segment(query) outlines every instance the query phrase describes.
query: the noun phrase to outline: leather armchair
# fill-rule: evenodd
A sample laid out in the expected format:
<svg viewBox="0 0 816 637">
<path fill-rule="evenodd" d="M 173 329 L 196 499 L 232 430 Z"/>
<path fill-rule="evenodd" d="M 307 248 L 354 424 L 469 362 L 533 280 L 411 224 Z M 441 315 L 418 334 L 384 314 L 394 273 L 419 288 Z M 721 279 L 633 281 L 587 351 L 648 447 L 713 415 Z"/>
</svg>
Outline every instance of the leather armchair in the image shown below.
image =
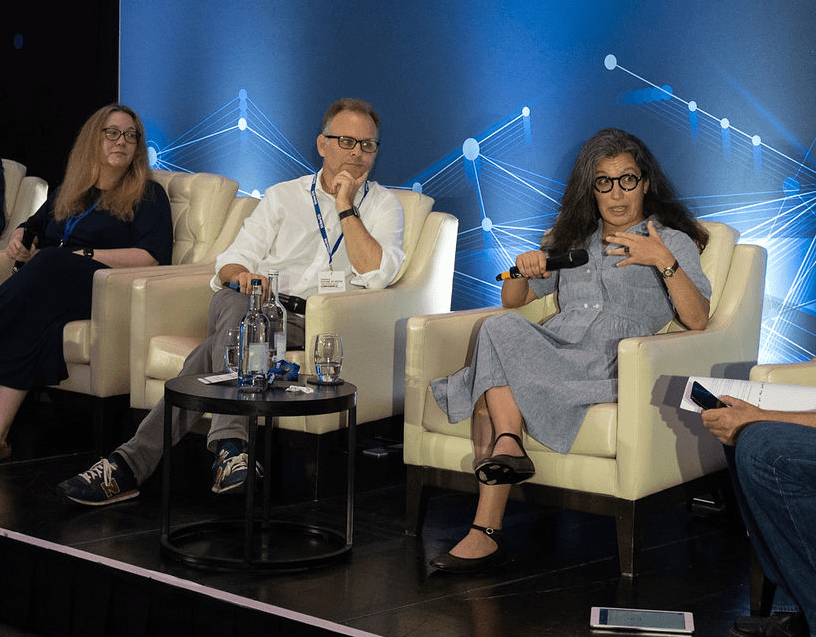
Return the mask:
<svg viewBox="0 0 816 637">
<path fill-rule="evenodd" d="M 5 185 L 5 210 L 0 213 L 5 215 L 6 225 L 0 236 L 0 251 L 4 251 L 8 243 L 11 234 L 18 226 L 36 212 L 45 201 L 48 193 L 48 185 L 42 178 L 26 175 L 27 169 L 23 164 L 7 159 L 2 159 Z M 11 273 L 14 262 L 3 254 L 0 258 L 0 282 L 4 281 Z"/>
<path fill-rule="evenodd" d="M 661 330 L 665 334 L 625 339 L 619 343 L 619 402 L 591 406 L 570 453 L 556 454 L 525 434 L 524 446 L 537 467 L 534 479 L 512 488 L 511 497 L 616 517 L 621 574 L 631 577 L 636 573 L 644 515 L 669 503 L 711 491 L 710 476 L 726 480 L 725 459 L 719 442 L 705 430 L 697 415 L 677 409 L 685 380 L 688 375 L 745 377 L 757 357 L 764 286 L 766 253 L 761 246 L 735 244 L 739 233 L 724 224 L 704 222 L 711 238 L 702 256 L 702 265 L 713 286 L 710 321 L 705 330 L 689 332 L 673 321 Z M 452 425 L 434 400 L 429 384 L 432 379 L 450 375 L 466 364 L 469 347 L 482 318 L 507 309 L 495 308 L 410 318 L 407 329 L 404 460 L 408 467 L 406 532 L 421 533 L 427 500 L 427 487 L 441 487 L 476 492 L 477 482 L 472 472 L 473 458 L 469 419 Z M 517 310 L 531 320 L 540 320 L 558 309 L 553 294 Z"/>
<path fill-rule="evenodd" d="M 389 288 L 378 290 L 363 289 L 308 297 L 306 311 L 306 351 L 289 352 L 288 358 L 301 366 L 301 373 L 313 373 L 313 349 L 315 335 L 322 332 L 336 332 L 342 334 L 344 349 L 342 377 L 358 387 L 357 423 L 364 423 L 401 413 L 403 405 L 404 334 L 406 318 L 416 313 L 446 312 L 450 309 L 458 220 L 450 214 L 431 211 L 433 199 L 415 192 L 397 190 L 405 211 L 403 248 L 407 256 L 395 282 Z M 206 337 L 209 302 L 212 293 L 208 285 L 214 271 L 210 270 L 183 277 L 161 277 L 135 282 L 131 324 L 138 327 L 131 334 L 131 406 L 138 410 L 151 409 L 163 395 L 165 381 L 177 375 L 190 351 Z M 319 463 L 313 456 L 320 453 L 320 437 L 346 427 L 344 417 L 336 415 L 279 419 L 279 429 L 306 435 L 307 462 L 316 474 Z"/>
<path fill-rule="evenodd" d="M 90 319 L 67 323 L 63 333 L 63 346 L 69 377 L 58 385 L 59 389 L 90 395 L 93 399 L 93 426 L 95 446 L 101 451 L 106 445 L 105 435 L 110 433 L 105 425 L 105 409 L 108 403 L 127 395 L 130 390 L 130 322 L 131 288 L 134 280 L 141 277 L 166 275 L 171 272 L 181 273 L 216 256 L 214 250 L 233 239 L 221 236 L 231 228 L 229 214 L 234 210 L 238 183 L 223 176 L 203 173 L 192 174 L 153 170 L 153 178 L 164 187 L 170 200 L 173 222 L 173 244 L 172 265 L 140 268 L 105 269 L 95 272 Z"/>
</svg>

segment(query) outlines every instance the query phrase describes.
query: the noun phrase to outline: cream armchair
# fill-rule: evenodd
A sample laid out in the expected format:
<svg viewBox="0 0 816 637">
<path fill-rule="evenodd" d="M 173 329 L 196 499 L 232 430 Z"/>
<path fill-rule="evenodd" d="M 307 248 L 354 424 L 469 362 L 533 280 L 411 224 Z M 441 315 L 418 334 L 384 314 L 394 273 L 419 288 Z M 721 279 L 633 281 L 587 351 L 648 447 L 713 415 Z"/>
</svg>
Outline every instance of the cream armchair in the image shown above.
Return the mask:
<svg viewBox="0 0 816 637">
<path fill-rule="evenodd" d="M 6 225 L 0 237 L 0 252 L 6 249 L 11 233 L 23 222 L 36 212 L 45 201 L 48 193 L 48 185 L 42 178 L 26 175 L 27 169 L 23 164 L 7 159 L 2 159 L 5 184 L 5 210 L 0 213 L 5 215 Z M 11 273 L 13 262 L 2 254 L 0 258 L 0 282 L 4 281 Z"/>
<path fill-rule="evenodd" d="M 710 492 L 709 476 L 726 479 L 725 461 L 720 443 L 703 428 L 698 415 L 677 409 L 685 375 L 745 377 L 757 357 L 765 272 L 765 249 L 752 245 L 736 245 L 737 231 L 720 223 L 705 223 L 711 239 L 702 256 L 702 266 L 712 283 L 711 320 L 704 331 L 686 331 L 673 322 L 663 329 L 668 334 L 626 339 L 619 344 L 619 402 L 591 406 L 570 453 L 564 455 L 553 452 L 525 434 L 525 448 L 537 467 L 534 479 L 513 488 L 511 497 L 616 517 L 621 574 L 631 577 L 636 573 L 644 516 L 670 502 L 681 501 L 695 492 Z M 505 310 L 498 308 L 410 318 L 407 329 L 404 459 L 408 469 L 406 530 L 410 535 L 422 532 L 428 487 L 442 487 L 475 492 L 477 483 L 472 472 L 473 456 L 469 419 L 452 426 L 436 403 L 428 385 L 432 379 L 450 375 L 465 365 L 471 340 L 483 317 Z M 538 320 L 556 311 L 555 299 L 550 295 L 518 310 L 529 319 Z"/>
<path fill-rule="evenodd" d="M 301 373 L 313 373 L 313 346 L 315 334 L 322 332 L 336 332 L 342 335 L 344 346 L 342 377 L 358 387 L 357 423 L 364 423 L 401 413 L 403 402 L 404 339 L 406 318 L 417 313 L 446 312 L 450 309 L 458 220 L 450 214 L 430 211 L 434 200 L 417 192 L 397 190 L 405 211 L 403 248 L 407 256 L 395 283 L 382 290 L 354 290 L 341 293 L 311 296 L 306 302 L 306 351 L 290 352 L 289 359 L 301 365 Z M 151 409 L 163 395 L 165 381 L 179 374 L 186 356 L 207 336 L 207 318 L 211 294 L 209 281 L 214 271 L 210 270 L 186 277 L 164 277 L 135 282 L 131 323 L 134 327 L 131 336 L 131 406 L 137 410 Z M 335 415 L 279 419 L 279 429 L 302 434 L 294 445 L 305 449 L 307 469 L 315 478 L 320 462 L 316 457 L 329 445 L 320 443 L 323 436 L 345 427 L 344 418 Z M 314 480 L 311 488 L 318 489 Z"/>
<path fill-rule="evenodd" d="M 130 390 L 130 368 L 129 359 L 131 287 L 134 279 L 194 269 L 198 263 L 214 260 L 217 247 L 231 241 L 233 237 L 223 237 L 234 224 L 230 224 L 230 213 L 236 209 L 237 182 L 222 176 L 203 173 L 192 174 L 155 170 L 152 177 L 164 187 L 170 200 L 173 222 L 173 242 L 172 265 L 140 268 L 104 269 L 96 272 L 94 277 L 91 318 L 67 323 L 63 333 L 63 346 L 69 377 L 58 385 L 59 389 L 88 395 L 93 398 L 93 426 L 94 444 L 100 452 L 112 442 L 104 438 L 116 435 L 106 424 L 106 409 L 109 403 L 122 400 Z"/>
</svg>

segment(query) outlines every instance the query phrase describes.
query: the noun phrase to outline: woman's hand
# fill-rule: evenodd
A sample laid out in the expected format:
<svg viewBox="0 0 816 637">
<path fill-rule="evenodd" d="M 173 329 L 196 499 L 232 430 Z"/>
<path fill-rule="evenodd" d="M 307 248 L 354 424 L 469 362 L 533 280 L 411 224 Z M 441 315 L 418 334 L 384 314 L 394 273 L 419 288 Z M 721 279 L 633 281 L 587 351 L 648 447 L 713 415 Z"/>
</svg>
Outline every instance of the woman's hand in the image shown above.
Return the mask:
<svg viewBox="0 0 816 637">
<path fill-rule="evenodd" d="M 657 267 L 660 270 L 672 266 L 675 259 L 672 253 L 664 244 L 652 221 L 647 221 L 648 236 L 625 232 L 616 232 L 605 239 L 610 244 L 616 244 L 622 246 L 618 248 L 611 248 L 606 252 L 611 255 L 620 255 L 626 257 L 617 263 L 616 267 L 623 267 L 629 265 L 637 264 Z"/>
<path fill-rule="evenodd" d="M 5 252 L 6 256 L 13 261 L 27 262 L 33 257 L 36 252 L 36 247 L 34 246 L 30 249 L 25 247 L 22 242 L 24 232 L 24 228 L 16 228 L 11 236 Z"/>
<path fill-rule="evenodd" d="M 608 254 L 625 256 L 615 266 L 620 267 L 637 264 L 657 267 L 658 275 L 662 277 L 662 270 L 674 266 L 675 257 L 663 242 L 651 219 L 647 223 L 648 236 L 624 232 L 617 232 L 605 238 L 608 243 L 623 246 L 607 250 Z M 708 322 L 710 307 L 709 301 L 702 295 L 694 283 L 679 266 L 672 277 L 663 279 L 674 304 L 679 321 L 689 329 L 704 329 Z"/>
<path fill-rule="evenodd" d="M 524 278 L 508 279 L 504 280 L 501 293 L 502 306 L 509 308 L 514 308 L 523 306 L 535 299 L 536 295 L 526 282 L 530 278 L 549 278 L 552 274 L 546 270 L 546 254 L 540 250 L 533 250 L 516 256 L 516 267 Z"/>
</svg>

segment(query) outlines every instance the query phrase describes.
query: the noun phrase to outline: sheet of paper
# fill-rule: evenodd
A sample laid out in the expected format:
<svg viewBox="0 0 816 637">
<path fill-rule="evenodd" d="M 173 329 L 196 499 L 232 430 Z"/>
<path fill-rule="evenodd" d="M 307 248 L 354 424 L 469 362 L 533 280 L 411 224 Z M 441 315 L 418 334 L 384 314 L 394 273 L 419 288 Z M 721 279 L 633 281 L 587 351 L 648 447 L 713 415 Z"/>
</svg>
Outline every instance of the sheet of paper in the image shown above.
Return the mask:
<svg viewBox="0 0 816 637">
<path fill-rule="evenodd" d="M 740 399 L 765 409 L 784 411 L 816 411 L 816 387 L 717 378 L 703 377 L 689 377 L 685 387 L 683 397 L 679 408 L 689 411 L 699 412 L 703 410 L 693 402 L 690 397 L 693 382 L 697 381 L 710 392 L 719 398 L 726 395 Z"/>
</svg>

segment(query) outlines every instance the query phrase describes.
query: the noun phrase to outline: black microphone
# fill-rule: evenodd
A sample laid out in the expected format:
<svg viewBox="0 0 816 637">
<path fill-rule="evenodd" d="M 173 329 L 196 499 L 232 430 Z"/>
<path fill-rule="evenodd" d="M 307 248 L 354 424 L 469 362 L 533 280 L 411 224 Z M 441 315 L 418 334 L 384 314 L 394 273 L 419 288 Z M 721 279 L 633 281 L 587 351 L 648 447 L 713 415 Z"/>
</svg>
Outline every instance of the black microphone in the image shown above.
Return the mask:
<svg viewBox="0 0 816 637">
<path fill-rule="evenodd" d="M 578 267 L 587 263 L 589 259 L 588 253 L 586 249 L 573 249 L 564 254 L 551 256 L 547 256 L 546 267 L 547 271 L 552 271 Z M 512 278 L 524 278 L 516 266 L 512 266 L 509 271 L 496 276 L 496 281 L 502 281 Z"/>
<path fill-rule="evenodd" d="M 35 233 L 27 226 L 23 226 L 24 232 L 22 237 L 21 242 L 26 249 L 30 249 L 32 247 L 35 236 Z M 13 266 L 12 273 L 15 273 L 21 269 L 25 263 L 24 261 L 15 261 Z"/>
</svg>

